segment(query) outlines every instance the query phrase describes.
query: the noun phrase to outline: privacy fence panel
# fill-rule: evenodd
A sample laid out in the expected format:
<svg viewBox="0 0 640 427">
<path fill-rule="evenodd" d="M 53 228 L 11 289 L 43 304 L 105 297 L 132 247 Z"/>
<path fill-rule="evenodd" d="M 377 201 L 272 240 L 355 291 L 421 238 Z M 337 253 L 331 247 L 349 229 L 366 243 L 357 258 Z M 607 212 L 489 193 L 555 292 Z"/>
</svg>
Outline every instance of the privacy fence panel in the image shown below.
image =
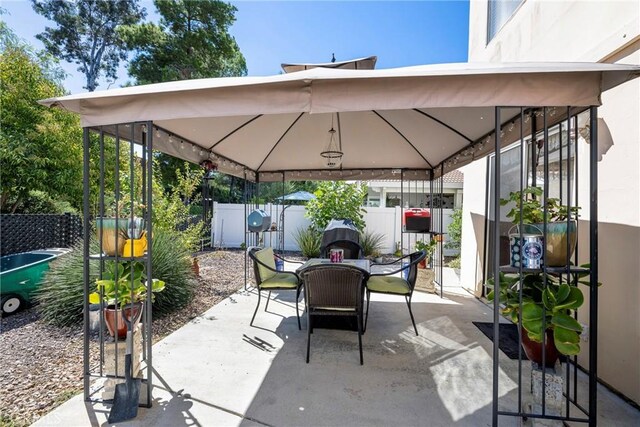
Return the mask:
<svg viewBox="0 0 640 427">
<path fill-rule="evenodd" d="M 68 214 L 2 214 L 0 218 L 0 248 L 1 256 L 34 250 L 58 247 L 71 247 L 78 240 L 82 233 L 82 222 L 79 216 Z"/>
</svg>

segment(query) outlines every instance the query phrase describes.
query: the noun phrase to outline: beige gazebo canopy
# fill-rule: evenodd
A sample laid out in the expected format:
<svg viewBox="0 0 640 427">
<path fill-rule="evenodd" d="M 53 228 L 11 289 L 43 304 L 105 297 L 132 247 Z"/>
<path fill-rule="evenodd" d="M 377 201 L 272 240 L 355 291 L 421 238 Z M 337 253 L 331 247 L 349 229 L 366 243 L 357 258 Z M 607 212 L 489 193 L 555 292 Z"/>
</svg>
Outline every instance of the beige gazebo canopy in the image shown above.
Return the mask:
<svg viewBox="0 0 640 427">
<path fill-rule="evenodd" d="M 398 170 L 412 171 L 419 179 L 454 169 L 492 150 L 495 106 L 506 107 L 502 111 L 505 135 L 500 141 L 505 145 L 520 137 L 520 107 L 551 107 L 549 119 L 556 122 L 566 117 L 567 106 L 579 108 L 601 104 L 600 96 L 602 92 L 640 75 L 640 67 L 630 65 L 578 63 L 547 63 L 479 64 L 460 63 L 374 70 L 318 68 L 274 76 L 217 78 L 171 82 L 79 94 L 40 101 L 43 105 L 60 107 L 80 114 L 83 127 L 100 127 L 114 133 L 114 124 L 147 121 L 154 123 L 153 148 L 196 164 L 208 158 L 217 162 L 221 172 L 267 181 L 299 179 L 352 179 L 365 174 L 364 179 L 398 178 Z M 327 147 L 331 126 L 335 128 L 338 147 L 344 154 L 337 168 L 329 168 L 320 153 Z M 530 123 L 523 123 L 523 132 L 530 132 Z"/>
</svg>

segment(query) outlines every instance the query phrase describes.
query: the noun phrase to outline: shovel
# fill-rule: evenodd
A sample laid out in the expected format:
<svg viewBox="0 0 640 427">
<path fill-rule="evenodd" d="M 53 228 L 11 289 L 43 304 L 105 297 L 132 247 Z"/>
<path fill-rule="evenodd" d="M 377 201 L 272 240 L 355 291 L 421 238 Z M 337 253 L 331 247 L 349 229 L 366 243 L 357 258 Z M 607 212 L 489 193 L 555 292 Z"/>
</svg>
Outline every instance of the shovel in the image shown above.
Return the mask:
<svg viewBox="0 0 640 427">
<path fill-rule="evenodd" d="M 112 424 L 135 418 L 137 415 L 141 380 L 138 378 L 134 379 L 132 375 L 133 368 L 132 365 L 132 352 L 133 342 L 132 320 L 125 318 L 128 316 L 121 315 L 127 325 L 125 364 L 125 383 L 117 384 L 115 389 L 114 400 L 108 419 L 108 423 Z"/>
</svg>

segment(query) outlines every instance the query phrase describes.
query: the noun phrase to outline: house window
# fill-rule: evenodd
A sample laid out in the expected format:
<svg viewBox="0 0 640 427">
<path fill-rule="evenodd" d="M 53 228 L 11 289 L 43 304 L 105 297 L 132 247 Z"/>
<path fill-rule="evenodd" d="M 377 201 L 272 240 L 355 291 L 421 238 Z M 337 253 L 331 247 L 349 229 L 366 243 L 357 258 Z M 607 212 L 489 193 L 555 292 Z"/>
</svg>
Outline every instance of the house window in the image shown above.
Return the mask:
<svg viewBox="0 0 640 427">
<path fill-rule="evenodd" d="M 487 34 L 487 43 L 489 43 L 509 19 L 524 0 L 489 0 L 488 5 Z"/>
<path fill-rule="evenodd" d="M 573 135 L 567 140 L 566 122 L 548 129 L 548 155 L 544 153 L 543 132 L 538 133 L 536 137 L 535 152 L 529 136 L 525 140 L 524 158 L 520 160 L 521 154 L 519 142 L 501 150 L 501 159 L 500 198 L 508 198 L 511 192 L 520 191 L 521 180 L 524 187 L 534 186 L 543 189 L 547 187 L 548 198 L 557 198 L 562 206 L 570 203 L 575 204 L 576 196 L 575 155 L 576 145 Z M 500 265 L 509 265 L 510 259 L 509 234 L 513 226 L 512 221 L 506 214 L 516 205 L 511 202 L 500 209 L 500 217 L 496 223 L 493 202 L 495 179 L 495 157 L 492 153 L 488 158 L 486 218 L 484 247 L 485 251 L 484 280 L 494 276 L 494 232 L 496 225 L 500 230 Z M 545 181 L 545 157 L 548 161 L 548 175 Z M 574 130 L 576 124 L 572 124 Z"/>
</svg>

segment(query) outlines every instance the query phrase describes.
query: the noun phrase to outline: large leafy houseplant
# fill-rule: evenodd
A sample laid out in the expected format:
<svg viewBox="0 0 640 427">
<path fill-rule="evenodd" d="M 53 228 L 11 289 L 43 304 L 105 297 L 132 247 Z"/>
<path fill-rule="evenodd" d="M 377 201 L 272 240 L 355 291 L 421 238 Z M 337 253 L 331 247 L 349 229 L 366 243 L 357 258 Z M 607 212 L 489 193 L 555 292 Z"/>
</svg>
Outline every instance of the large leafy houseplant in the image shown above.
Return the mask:
<svg viewBox="0 0 640 427">
<path fill-rule="evenodd" d="M 552 331 L 553 343 L 560 354 L 571 356 L 580 353 L 580 334 L 583 328 L 580 324 L 572 315 L 584 302 L 584 296 L 579 288 L 560 281 L 550 274 L 546 274 L 546 287 L 544 273 L 516 275 L 507 275 L 500 273 L 499 301 L 503 304 L 502 313 L 515 323 L 522 322 L 522 327 L 530 340 L 539 343 L 543 342 L 543 334 L 547 331 Z M 490 279 L 488 285 L 492 290 L 486 297 L 492 302 L 495 296 L 495 289 L 494 279 Z M 520 304 L 520 290 L 522 290 L 522 304 Z"/>
<path fill-rule="evenodd" d="M 427 259 L 430 262 L 432 256 L 435 250 L 438 243 L 436 239 L 432 239 L 428 241 L 417 241 L 415 244 L 415 251 L 425 251 L 426 255 L 425 259 L 418 265 L 422 268 L 426 268 Z"/>
</svg>

